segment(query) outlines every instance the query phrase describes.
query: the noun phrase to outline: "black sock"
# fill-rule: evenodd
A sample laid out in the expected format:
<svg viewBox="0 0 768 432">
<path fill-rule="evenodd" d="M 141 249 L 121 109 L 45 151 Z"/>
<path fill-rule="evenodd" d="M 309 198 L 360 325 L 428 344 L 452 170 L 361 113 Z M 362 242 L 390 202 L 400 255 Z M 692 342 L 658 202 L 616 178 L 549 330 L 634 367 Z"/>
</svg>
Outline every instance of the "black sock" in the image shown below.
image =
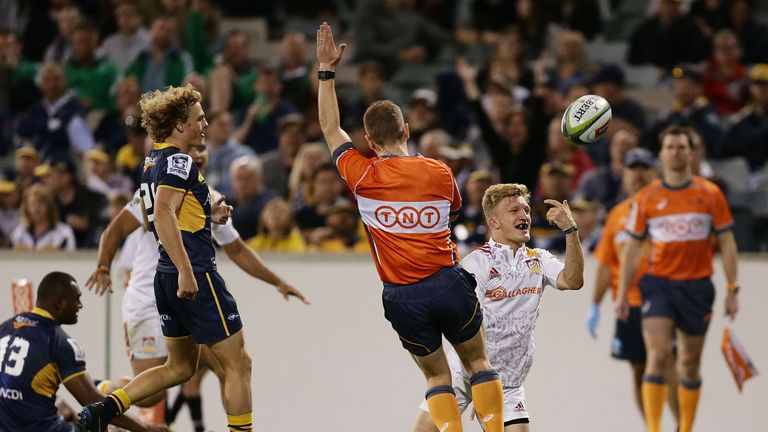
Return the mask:
<svg viewBox="0 0 768 432">
<path fill-rule="evenodd" d="M 173 404 L 167 413 L 166 418 L 166 422 L 170 424 L 174 422 L 180 410 L 184 404 L 186 400 L 182 391 L 180 391 Z"/>
<path fill-rule="evenodd" d="M 189 408 L 190 412 L 190 416 L 194 427 L 196 432 L 203 432 L 204 430 L 202 408 L 201 399 L 199 395 L 194 397 L 186 397 L 186 403 Z"/>
</svg>

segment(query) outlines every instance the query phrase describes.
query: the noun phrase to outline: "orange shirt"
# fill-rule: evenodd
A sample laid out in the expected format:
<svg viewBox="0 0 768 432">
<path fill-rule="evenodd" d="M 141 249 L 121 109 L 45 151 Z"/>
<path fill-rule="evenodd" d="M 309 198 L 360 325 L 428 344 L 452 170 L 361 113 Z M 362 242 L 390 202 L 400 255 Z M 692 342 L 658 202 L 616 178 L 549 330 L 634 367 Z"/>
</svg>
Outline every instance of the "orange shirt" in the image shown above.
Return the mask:
<svg viewBox="0 0 768 432">
<path fill-rule="evenodd" d="M 730 229 L 734 221 L 725 198 L 717 185 L 696 175 L 688 185 L 678 188 L 670 188 L 658 180 L 646 186 L 638 192 L 627 225 L 628 233 L 640 239 L 649 236 L 652 243 L 652 250 L 648 274 L 672 280 L 696 280 L 710 277 L 712 273 L 713 250 L 710 237 L 713 231 L 719 233 Z"/>
<path fill-rule="evenodd" d="M 595 259 L 610 268 L 611 276 L 610 288 L 613 301 L 617 300 L 620 274 L 620 260 L 623 249 L 629 237 L 625 227 L 630 214 L 633 200 L 627 199 L 614 207 L 608 214 L 604 223 L 602 235 L 594 253 Z M 636 274 L 628 291 L 628 299 L 630 307 L 640 307 L 642 303 L 641 293 L 638 286 L 638 281 L 647 271 L 650 252 L 650 242 L 643 243 L 641 260 Z"/>
<path fill-rule="evenodd" d="M 404 157 L 366 158 L 350 142 L 334 151 L 334 160 L 342 176 L 356 197 L 360 213 L 367 230 L 371 251 L 382 282 L 397 284 L 409 284 L 417 282 L 433 274 L 441 268 L 450 267 L 458 263 L 459 259 L 456 247 L 450 238 L 449 217 L 461 209 L 461 198 L 454 178 L 449 168 L 442 162 L 420 156 Z"/>
</svg>

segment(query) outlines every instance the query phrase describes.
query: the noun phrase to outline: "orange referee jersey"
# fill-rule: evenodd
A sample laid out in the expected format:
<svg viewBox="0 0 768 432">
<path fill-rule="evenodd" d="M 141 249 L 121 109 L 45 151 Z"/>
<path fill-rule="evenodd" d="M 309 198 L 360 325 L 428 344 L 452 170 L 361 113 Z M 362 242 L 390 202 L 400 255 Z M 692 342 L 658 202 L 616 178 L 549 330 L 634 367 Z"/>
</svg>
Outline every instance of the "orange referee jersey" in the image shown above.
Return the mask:
<svg viewBox="0 0 768 432">
<path fill-rule="evenodd" d="M 718 233 L 731 229 L 734 220 L 725 198 L 717 185 L 705 179 L 695 176 L 690 183 L 682 187 L 672 188 L 657 180 L 641 189 L 637 194 L 627 225 L 628 233 L 640 239 L 649 236 L 652 243 L 652 250 L 648 274 L 672 280 L 696 280 L 710 277 L 713 271 L 713 250 L 710 238 L 713 231 Z"/>
<path fill-rule="evenodd" d="M 442 162 L 420 156 L 366 158 L 349 142 L 334 151 L 334 161 L 340 173 L 356 197 L 360 214 L 366 227 L 373 257 L 381 280 L 386 283 L 409 284 L 417 282 L 433 274 L 441 268 L 450 267 L 458 263 L 459 257 L 455 246 L 450 238 L 449 217 L 461 209 L 461 197 L 451 170 Z"/>
<path fill-rule="evenodd" d="M 623 249 L 629 237 L 626 228 L 627 221 L 629 217 L 633 200 L 627 199 L 614 207 L 608 214 L 604 223 L 602 235 L 594 253 L 595 259 L 610 268 L 611 276 L 610 288 L 613 301 L 617 300 L 620 274 L 620 260 Z M 638 281 L 647 271 L 650 252 L 650 242 L 643 242 L 641 259 L 637 272 L 628 291 L 629 307 L 640 307 L 642 303 L 641 293 L 638 287 Z"/>
</svg>

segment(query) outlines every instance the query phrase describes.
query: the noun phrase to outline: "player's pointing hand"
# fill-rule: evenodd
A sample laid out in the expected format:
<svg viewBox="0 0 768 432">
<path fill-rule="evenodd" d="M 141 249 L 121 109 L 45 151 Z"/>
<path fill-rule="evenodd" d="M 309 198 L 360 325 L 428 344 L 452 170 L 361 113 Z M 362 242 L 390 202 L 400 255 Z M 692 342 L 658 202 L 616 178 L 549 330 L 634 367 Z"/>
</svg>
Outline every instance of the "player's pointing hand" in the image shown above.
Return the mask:
<svg viewBox="0 0 768 432">
<path fill-rule="evenodd" d="M 546 217 L 549 223 L 558 226 L 562 231 L 577 225 L 574 220 L 566 199 L 561 203 L 552 199 L 546 199 L 545 203 L 552 206 L 548 211 Z"/>
<path fill-rule="evenodd" d="M 317 45 L 317 55 L 318 61 L 322 70 L 330 70 L 338 64 L 342 57 L 347 44 L 342 43 L 338 47 L 335 45 L 331 27 L 324 21 L 317 31 L 316 37 Z"/>
</svg>

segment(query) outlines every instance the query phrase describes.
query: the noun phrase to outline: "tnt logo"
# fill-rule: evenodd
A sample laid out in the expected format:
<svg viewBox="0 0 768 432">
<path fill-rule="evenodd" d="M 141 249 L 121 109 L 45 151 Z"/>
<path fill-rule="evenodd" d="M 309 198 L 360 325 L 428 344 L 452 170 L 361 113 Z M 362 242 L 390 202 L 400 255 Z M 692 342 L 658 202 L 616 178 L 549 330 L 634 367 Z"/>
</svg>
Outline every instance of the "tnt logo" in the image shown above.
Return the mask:
<svg viewBox="0 0 768 432">
<path fill-rule="evenodd" d="M 392 228 L 396 226 L 406 229 L 420 228 L 429 229 L 434 228 L 440 221 L 440 213 L 436 206 L 427 206 L 421 209 L 409 206 L 406 206 L 399 209 L 384 205 L 376 208 L 374 214 L 377 221 L 385 228 Z"/>
</svg>

